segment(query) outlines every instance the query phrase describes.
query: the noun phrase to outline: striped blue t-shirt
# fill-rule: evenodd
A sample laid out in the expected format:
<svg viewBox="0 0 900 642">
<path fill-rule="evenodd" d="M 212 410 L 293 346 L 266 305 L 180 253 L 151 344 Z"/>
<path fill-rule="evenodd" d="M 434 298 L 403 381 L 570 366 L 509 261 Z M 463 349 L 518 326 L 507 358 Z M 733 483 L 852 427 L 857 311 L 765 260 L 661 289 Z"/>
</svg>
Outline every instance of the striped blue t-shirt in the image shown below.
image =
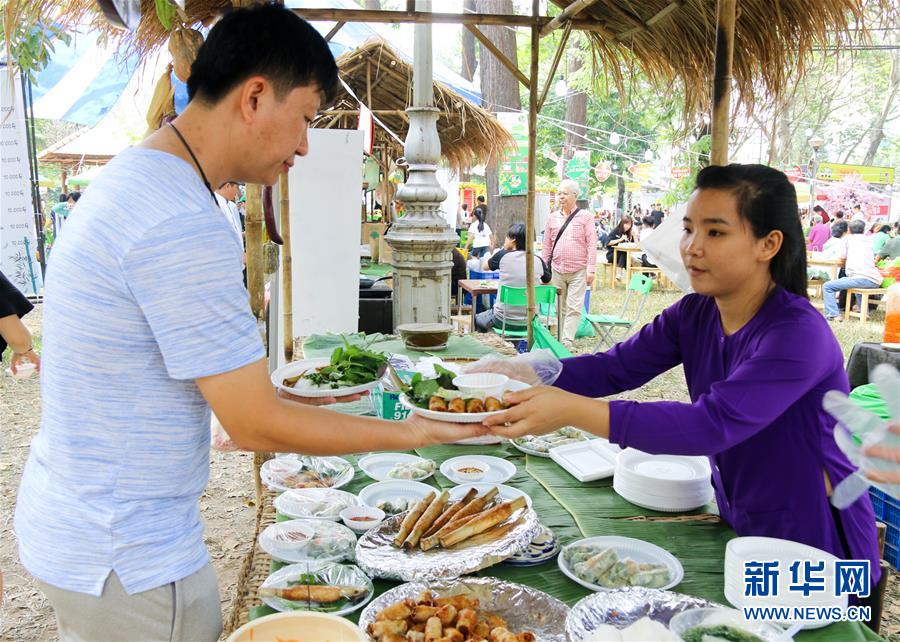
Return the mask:
<svg viewBox="0 0 900 642">
<path fill-rule="evenodd" d="M 109 571 L 115 571 L 130 595 L 185 578 L 208 563 L 198 502 L 208 480 L 210 410 L 194 380 L 198 378 L 228 372 L 259 360 L 265 355 L 242 280 L 242 247 L 192 166 L 169 153 L 132 147 L 115 158 L 85 191 L 56 246 L 48 268 L 45 292 L 41 383 L 43 410 L 40 432 L 34 439 L 21 482 L 14 521 L 22 564 L 38 579 L 60 588 L 99 596 Z"/>
</svg>

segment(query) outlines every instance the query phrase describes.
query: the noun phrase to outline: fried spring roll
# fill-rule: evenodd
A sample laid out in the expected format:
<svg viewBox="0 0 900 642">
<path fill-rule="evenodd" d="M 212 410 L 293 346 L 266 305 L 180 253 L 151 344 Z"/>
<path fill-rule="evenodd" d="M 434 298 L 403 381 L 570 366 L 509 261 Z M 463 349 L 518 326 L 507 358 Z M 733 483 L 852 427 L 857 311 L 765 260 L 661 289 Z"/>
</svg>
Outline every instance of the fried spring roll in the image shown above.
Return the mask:
<svg viewBox="0 0 900 642">
<path fill-rule="evenodd" d="M 424 634 L 425 634 L 425 642 L 436 642 L 442 635 L 443 628 L 439 618 L 435 617 L 431 617 L 426 623 Z"/>
<path fill-rule="evenodd" d="M 424 632 L 412 631 L 408 631 L 406 635 L 406 642 L 425 642 L 425 636 Z"/>
<path fill-rule="evenodd" d="M 494 397 L 487 397 L 484 403 L 486 411 L 490 412 L 507 409 L 507 407 L 502 401 Z"/>
<path fill-rule="evenodd" d="M 466 406 L 465 402 L 460 396 L 451 400 L 448 405 L 448 411 L 454 413 L 462 413 L 466 412 Z"/>
<path fill-rule="evenodd" d="M 378 638 L 378 642 L 405 642 L 405 638 L 403 635 L 393 634 L 387 634 Z"/>
<path fill-rule="evenodd" d="M 434 600 L 434 595 L 430 590 L 426 590 L 419 594 L 415 600 L 416 604 L 432 604 Z"/>
<path fill-rule="evenodd" d="M 393 543 L 396 547 L 400 548 L 407 537 L 412 530 L 418 520 L 428 507 L 435 497 L 435 492 L 432 491 L 409 511 L 409 512 L 401 524 L 400 530 Z"/>
<path fill-rule="evenodd" d="M 441 621 L 443 626 L 446 627 L 451 626 L 455 621 L 457 617 L 458 611 L 455 606 L 447 604 L 449 605 L 440 606 L 436 615 Z"/>
<path fill-rule="evenodd" d="M 405 635 L 408 630 L 408 623 L 404 620 L 384 620 L 377 621 L 369 625 L 368 632 L 374 637 L 379 638 L 386 635 Z"/>
<path fill-rule="evenodd" d="M 403 543 L 403 547 L 407 549 L 415 548 L 426 531 L 440 515 L 446 506 L 449 496 L 449 492 L 445 489 L 433 500 L 415 524 L 412 530 Z"/>
<path fill-rule="evenodd" d="M 506 620 L 499 616 L 491 614 L 486 619 L 488 625 L 492 630 L 499 627 L 502 628 L 508 628 L 508 624 Z"/>
<path fill-rule="evenodd" d="M 536 637 L 531 631 L 527 631 L 518 634 L 517 636 L 518 642 L 536 642 Z"/>
<path fill-rule="evenodd" d="M 501 524 L 487 530 L 479 534 L 469 538 L 453 546 L 452 549 L 458 549 L 481 545 L 497 541 L 523 522 L 525 518 L 520 518 L 507 524 Z"/>
<path fill-rule="evenodd" d="M 431 536 L 435 533 L 447 523 L 462 509 L 470 502 L 474 499 L 477 494 L 477 490 L 471 487 L 464 497 L 459 501 L 450 506 L 445 510 L 425 533 L 425 537 Z"/>
<path fill-rule="evenodd" d="M 293 601 L 310 601 L 320 603 L 332 603 L 348 597 L 355 597 L 359 595 L 359 589 L 351 587 L 313 585 L 299 585 L 285 588 L 261 588 L 258 593 L 262 597 L 271 596 Z"/>
<path fill-rule="evenodd" d="M 469 399 L 466 403 L 466 413 L 480 413 L 485 412 L 485 403 L 480 399 L 475 398 Z"/>
<path fill-rule="evenodd" d="M 433 548 L 439 545 L 439 538 L 442 534 L 446 534 L 458 528 L 476 518 L 479 514 L 468 516 L 458 521 L 452 520 L 443 527 L 430 536 L 422 539 L 420 543 L 420 547 L 424 552 Z"/>
<path fill-rule="evenodd" d="M 477 612 L 473 609 L 467 608 L 459 611 L 456 627 L 465 637 L 470 637 L 474 631 L 477 624 Z"/>
<path fill-rule="evenodd" d="M 491 627 L 485 622 L 478 622 L 475 629 L 473 638 L 474 637 L 483 639 L 487 639 L 490 635 Z"/>
<path fill-rule="evenodd" d="M 446 639 L 450 642 L 462 642 L 466 639 L 463 633 L 455 628 L 449 627 L 443 629 L 443 634 L 442 639 Z"/>
<path fill-rule="evenodd" d="M 376 621 L 387 620 L 404 620 L 410 617 L 412 614 L 415 604 L 410 604 L 409 600 L 396 603 L 385 608 L 376 615 Z"/>
<path fill-rule="evenodd" d="M 411 616 L 414 622 L 426 622 L 433 617 L 437 617 L 440 607 L 424 605 L 416 605 Z"/>
<path fill-rule="evenodd" d="M 439 396 L 435 395 L 430 398 L 429 403 L 428 409 L 433 411 L 447 412 L 447 405 L 446 400 Z"/>
<path fill-rule="evenodd" d="M 463 595 L 456 595 L 454 596 L 439 598 L 435 599 L 435 604 L 439 606 L 451 605 L 459 611 L 466 609 L 477 609 L 480 603 L 477 598 L 473 598 Z"/>
<path fill-rule="evenodd" d="M 509 502 L 505 502 L 491 509 L 477 518 L 444 535 L 439 536 L 441 547 L 448 548 L 468 538 L 483 532 L 501 523 L 507 519 L 516 511 L 528 505 L 524 497 L 519 497 Z"/>
<path fill-rule="evenodd" d="M 497 627 L 491 630 L 490 637 L 491 642 L 518 642 L 516 636 L 514 635 L 504 627 Z"/>
<path fill-rule="evenodd" d="M 410 630 L 414 632 L 419 632 L 423 633 L 423 638 L 426 625 L 427 624 L 425 622 L 417 623 L 411 626 Z"/>
</svg>

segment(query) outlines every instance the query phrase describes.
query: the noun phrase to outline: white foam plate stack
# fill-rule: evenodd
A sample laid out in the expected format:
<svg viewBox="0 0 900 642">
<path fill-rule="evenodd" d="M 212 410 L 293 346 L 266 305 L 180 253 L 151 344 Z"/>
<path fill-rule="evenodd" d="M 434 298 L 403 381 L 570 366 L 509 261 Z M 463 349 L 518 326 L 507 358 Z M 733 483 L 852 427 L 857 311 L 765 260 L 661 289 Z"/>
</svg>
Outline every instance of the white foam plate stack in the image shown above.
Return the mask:
<svg viewBox="0 0 900 642">
<path fill-rule="evenodd" d="M 662 512 L 686 512 L 702 507 L 713 499 L 714 493 L 710 480 L 711 472 L 707 458 L 666 455 L 653 455 L 631 448 L 621 451 L 616 458 L 613 489 L 626 500 L 641 507 Z"/>
<path fill-rule="evenodd" d="M 847 593 L 835 598 L 835 577 L 833 564 L 838 559 L 828 552 L 792 541 L 765 537 L 738 537 L 729 541 L 726 547 L 724 575 L 725 582 L 724 593 L 726 598 L 735 608 L 754 607 L 820 608 L 825 609 L 837 608 L 846 609 L 848 602 Z M 778 595 L 767 597 L 745 597 L 746 562 L 778 562 Z M 825 561 L 824 571 L 813 573 L 813 577 L 825 577 L 824 590 L 811 592 L 806 598 L 801 591 L 791 591 L 792 577 L 790 567 L 794 562 L 807 560 L 815 564 Z M 803 628 L 812 629 L 826 626 L 832 622 L 828 620 L 806 620 Z M 801 584 L 804 580 L 805 575 L 801 566 L 798 577 Z M 786 621 L 779 624 L 790 625 L 792 621 Z"/>
</svg>

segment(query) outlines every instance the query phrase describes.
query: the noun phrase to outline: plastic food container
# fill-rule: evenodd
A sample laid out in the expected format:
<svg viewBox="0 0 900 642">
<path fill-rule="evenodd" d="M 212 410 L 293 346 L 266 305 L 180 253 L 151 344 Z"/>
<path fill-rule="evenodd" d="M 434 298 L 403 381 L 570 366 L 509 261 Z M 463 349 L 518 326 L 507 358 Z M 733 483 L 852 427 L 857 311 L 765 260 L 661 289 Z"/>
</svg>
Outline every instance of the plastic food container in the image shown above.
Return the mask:
<svg viewBox="0 0 900 642">
<path fill-rule="evenodd" d="M 457 376 L 453 380 L 453 384 L 457 387 L 464 397 L 485 397 L 489 396 L 497 398 L 501 397 L 509 380 L 508 376 L 492 373 L 476 373 Z"/>
<path fill-rule="evenodd" d="M 340 516 L 344 524 L 354 531 L 359 533 L 364 532 L 379 525 L 385 519 L 386 513 L 380 509 L 367 506 L 352 506 L 341 511 Z"/>
</svg>

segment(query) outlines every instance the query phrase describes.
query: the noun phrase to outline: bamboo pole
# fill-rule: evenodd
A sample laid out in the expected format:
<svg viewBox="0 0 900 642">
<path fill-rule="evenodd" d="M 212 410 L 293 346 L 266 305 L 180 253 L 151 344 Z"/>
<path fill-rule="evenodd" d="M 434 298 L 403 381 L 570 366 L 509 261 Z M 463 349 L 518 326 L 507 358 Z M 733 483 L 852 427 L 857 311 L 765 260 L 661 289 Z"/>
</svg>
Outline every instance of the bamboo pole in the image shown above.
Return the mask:
<svg viewBox="0 0 900 642">
<path fill-rule="evenodd" d="M 251 309 L 257 320 L 262 320 L 264 311 L 264 288 L 263 243 L 263 217 L 261 193 L 261 186 L 257 184 L 248 184 L 246 190 L 246 233 L 247 259 L 247 275 Z"/>
<path fill-rule="evenodd" d="M 338 22 L 332 28 L 325 37 L 326 42 L 330 42 L 331 40 L 345 24 L 344 22 Z"/>
<path fill-rule="evenodd" d="M 717 26 L 713 84 L 712 91 L 711 145 L 710 162 L 714 165 L 724 165 L 728 163 L 728 148 L 730 124 L 730 112 L 735 21 L 736 17 L 736 0 L 717 0 Z"/>
<path fill-rule="evenodd" d="M 536 137 L 538 106 L 539 51 L 540 41 L 540 27 L 536 25 L 531 27 L 531 47 L 529 104 L 528 121 L 528 197 L 526 211 L 526 250 L 527 338 L 529 350 L 533 345 L 534 340 L 532 322 L 536 314 L 534 280 L 535 193 L 536 153 Z M 539 0 L 533 0 L 532 12 L 535 17 L 539 15 Z"/>
<path fill-rule="evenodd" d="M 544 104 L 550 87 L 552 83 L 571 31 L 571 23 L 567 22 L 564 28 L 562 36 L 559 43 L 542 91 L 537 103 L 537 108 L 539 112 Z M 535 88 L 538 88 L 536 83 Z"/>
<path fill-rule="evenodd" d="M 284 333 L 284 342 L 283 346 L 284 356 L 287 363 L 293 362 L 294 350 L 292 300 L 292 259 L 288 172 L 284 172 L 279 178 L 280 196 L 280 216 L 281 220 L 280 231 L 283 240 L 282 251 L 282 295 L 281 304 L 283 311 Z"/>
<path fill-rule="evenodd" d="M 565 9 L 542 28 L 540 34 L 543 38 L 548 35 L 553 31 L 565 23 L 571 25 L 570 20 L 579 13 L 597 1 L 598 0 L 577 0 L 573 4 L 569 5 Z"/>
</svg>

